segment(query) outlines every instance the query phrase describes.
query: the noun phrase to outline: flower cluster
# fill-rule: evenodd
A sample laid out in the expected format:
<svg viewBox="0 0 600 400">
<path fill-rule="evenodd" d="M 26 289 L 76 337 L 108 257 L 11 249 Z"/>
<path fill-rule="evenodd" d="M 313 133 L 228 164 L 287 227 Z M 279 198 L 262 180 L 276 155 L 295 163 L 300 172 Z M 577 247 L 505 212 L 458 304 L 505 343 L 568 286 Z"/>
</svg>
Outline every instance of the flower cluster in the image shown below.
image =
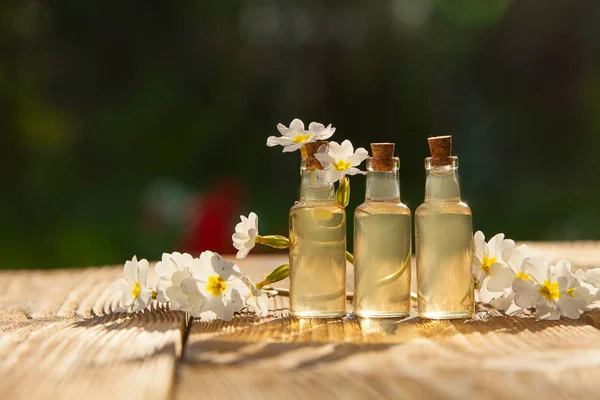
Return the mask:
<svg viewBox="0 0 600 400">
<path fill-rule="evenodd" d="M 324 169 L 318 173 L 324 179 L 332 183 L 342 179 L 347 175 L 366 174 L 366 172 L 358 169 L 357 166 L 361 164 L 369 156 L 367 151 L 363 148 L 359 148 L 355 151 L 352 144 L 349 140 L 344 140 L 341 144 L 331 141 L 328 146 L 322 145 L 315 156 Z M 299 149 L 303 152 L 304 144 L 327 139 L 331 137 L 335 130 L 330 123 L 326 128 L 322 123 L 311 122 L 308 131 L 304 129 L 304 123 L 299 119 L 294 119 L 288 128 L 282 124 L 278 124 L 277 127 L 282 136 L 270 136 L 267 140 L 267 146 L 271 147 L 279 145 L 284 146 L 283 152 L 291 152 Z"/>
<path fill-rule="evenodd" d="M 593 269 L 586 272 L 579 270 L 573 272 L 571 264 L 566 259 L 553 264 L 550 257 L 532 255 L 526 245 L 516 246 L 514 241 L 505 238 L 503 234 L 497 234 L 486 243 L 483 233 L 479 231 L 474 234 L 474 251 L 472 265 L 472 272 L 477 282 L 480 299 L 483 303 L 488 303 L 509 315 L 516 315 L 523 309 L 535 308 L 535 316 L 541 319 L 557 320 L 561 315 L 576 320 L 584 311 L 597 306 L 596 302 L 600 301 L 600 269 Z"/>
<path fill-rule="evenodd" d="M 150 305 L 154 293 L 157 301 L 169 304 L 170 309 L 188 312 L 191 316 L 206 320 L 217 318 L 227 321 L 231 320 L 235 312 L 239 312 L 246 307 L 255 311 L 258 316 L 268 315 L 268 301 L 267 292 L 258 289 L 248 276 L 242 273 L 237 265 L 226 260 L 218 254 L 210 251 L 205 251 L 197 259 L 190 255 L 175 252 L 170 254 L 165 253 L 155 267 L 155 271 L 159 278 L 155 292 L 146 286 L 149 263 L 144 259 L 139 261 L 134 257 L 124 265 L 125 279 L 120 279 L 117 283 L 122 292 L 122 309 L 132 312 L 140 311 Z"/>
</svg>

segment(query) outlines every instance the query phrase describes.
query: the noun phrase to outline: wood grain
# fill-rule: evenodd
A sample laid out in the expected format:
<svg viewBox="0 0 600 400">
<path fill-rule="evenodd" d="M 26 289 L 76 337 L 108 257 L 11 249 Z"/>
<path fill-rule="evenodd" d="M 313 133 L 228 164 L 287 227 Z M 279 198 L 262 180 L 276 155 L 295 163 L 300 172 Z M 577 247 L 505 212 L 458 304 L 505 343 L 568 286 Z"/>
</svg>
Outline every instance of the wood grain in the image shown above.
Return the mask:
<svg viewBox="0 0 600 400">
<path fill-rule="evenodd" d="M 484 393 L 491 398 L 531 398 L 533 393 L 546 398 L 591 398 L 597 395 L 597 384 L 589 377 L 600 373 L 600 332 L 584 320 L 538 321 L 532 318 L 510 318 L 482 308 L 474 319 L 467 321 L 423 321 L 415 317 L 399 320 L 384 320 L 349 318 L 333 320 L 312 320 L 293 318 L 283 312 L 267 320 L 244 316 L 235 319 L 231 322 L 193 323 L 184 354 L 183 363 L 178 370 L 177 398 L 184 398 L 199 394 L 208 399 L 225 395 L 231 398 L 274 398 L 284 396 L 299 399 L 326 393 L 328 398 L 481 398 Z"/>
<path fill-rule="evenodd" d="M 0 385 L 1 398 L 13 399 L 94 398 L 164 399 L 169 397 L 173 390 L 176 363 L 181 353 L 187 318 L 186 314 L 159 307 L 132 315 L 111 312 L 118 304 L 119 293 L 115 291 L 114 280 L 122 275 L 122 267 L 104 267 L 78 270 L 41 271 L 29 272 L 4 272 L 0 274 L 0 281 L 5 290 L 0 299 Z M 151 280 L 156 279 L 155 275 L 150 275 Z"/>
<path fill-rule="evenodd" d="M 596 398 L 600 392 L 600 312 L 594 310 L 580 320 L 536 321 L 532 317 L 518 318 L 503 317 L 496 311 L 480 306 L 476 317 L 469 321 L 422 321 L 413 315 L 403 320 L 387 320 L 348 318 L 328 320 L 290 318 L 288 297 L 271 298 L 272 317 L 260 319 L 251 314 L 243 314 L 230 322 L 190 323 L 186 315 L 154 305 L 152 309 L 133 315 L 114 313 L 119 297 L 112 282 L 122 275 L 122 267 L 99 267 L 74 270 L 0 272 L 0 387 L 1 398 L 13 399 L 98 398 L 156 399 L 197 397 L 205 399 L 357 398 L 421 398 L 425 399 L 504 398 Z M 550 252 L 555 259 L 569 258 L 576 268 L 600 267 L 600 242 L 572 243 L 528 243 L 534 251 Z M 255 281 L 288 260 L 285 254 L 274 256 L 252 256 L 238 263 Z M 348 268 L 348 289 L 352 288 L 353 273 Z M 150 271 L 149 282 L 155 282 L 156 276 Z M 277 285 L 287 288 L 287 281 Z"/>
</svg>

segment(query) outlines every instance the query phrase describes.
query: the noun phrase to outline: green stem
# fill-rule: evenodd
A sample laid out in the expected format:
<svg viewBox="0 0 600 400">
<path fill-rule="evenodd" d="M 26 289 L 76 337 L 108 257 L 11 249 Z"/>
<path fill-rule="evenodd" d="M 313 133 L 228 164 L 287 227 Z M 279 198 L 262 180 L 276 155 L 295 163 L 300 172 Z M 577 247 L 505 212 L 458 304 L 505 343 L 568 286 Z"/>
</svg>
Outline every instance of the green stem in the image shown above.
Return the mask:
<svg viewBox="0 0 600 400">
<path fill-rule="evenodd" d="M 350 252 L 346 251 L 346 260 L 351 263 L 354 264 L 354 257 Z"/>
<path fill-rule="evenodd" d="M 260 244 L 274 248 L 280 249 L 284 249 L 289 247 L 289 240 L 287 237 L 280 235 L 264 235 L 266 236 L 257 235 L 255 242 Z"/>
</svg>

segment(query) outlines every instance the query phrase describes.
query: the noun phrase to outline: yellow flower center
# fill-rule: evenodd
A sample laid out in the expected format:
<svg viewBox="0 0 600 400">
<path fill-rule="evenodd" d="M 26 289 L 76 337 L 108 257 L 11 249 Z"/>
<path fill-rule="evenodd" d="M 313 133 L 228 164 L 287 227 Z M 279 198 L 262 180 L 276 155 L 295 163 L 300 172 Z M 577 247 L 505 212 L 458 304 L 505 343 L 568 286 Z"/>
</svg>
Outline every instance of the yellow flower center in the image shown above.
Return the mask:
<svg viewBox="0 0 600 400">
<path fill-rule="evenodd" d="M 304 135 L 298 134 L 296 134 L 295 138 L 292 140 L 296 143 L 302 143 L 304 142 L 312 136 L 309 134 Z"/>
<path fill-rule="evenodd" d="M 489 275 L 489 271 L 492 264 L 496 263 L 497 259 L 496 257 L 483 257 L 481 268 L 485 273 Z"/>
<path fill-rule="evenodd" d="M 572 297 L 574 296 L 573 294 L 575 290 L 575 288 L 571 288 L 566 290 L 567 294 L 568 294 Z"/>
<path fill-rule="evenodd" d="M 339 160 L 333 164 L 335 169 L 338 171 L 343 171 L 347 169 L 351 166 L 351 163 L 343 160 Z"/>
<path fill-rule="evenodd" d="M 528 274 L 521 271 L 520 270 L 516 278 L 519 278 L 523 280 L 531 280 L 531 278 Z"/>
<path fill-rule="evenodd" d="M 206 287 L 206 288 L 212 295 L 216 296 L 220 296 L 226 289 L 226 283 L 221 276 L 210 276 L 208 279 L 208 283 Z"/>
<path fill-rule="evenodd" d="M 559 285 L 558 283 L 552 283 L 547 280 L 545 280 L 543 286 L 539 289 L 539 293 L 543 295 L 548 301 L 553 301 L 559 298 L 560 298 Z"/>
<path fill-rule="evenodd" d="M 141 289 L 140 284 L 138 281 L 136 281 L 132 290 L 132 292 L 131 292 L 134 298 L 134 302 L 139 297 Z"/>
</svg>

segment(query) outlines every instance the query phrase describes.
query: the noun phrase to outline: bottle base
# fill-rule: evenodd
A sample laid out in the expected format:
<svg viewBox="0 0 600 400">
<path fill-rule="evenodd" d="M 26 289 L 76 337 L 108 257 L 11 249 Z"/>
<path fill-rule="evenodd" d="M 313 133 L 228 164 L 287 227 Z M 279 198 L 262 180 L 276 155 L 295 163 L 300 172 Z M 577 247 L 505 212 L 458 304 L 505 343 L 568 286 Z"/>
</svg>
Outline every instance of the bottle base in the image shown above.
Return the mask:
<svg viewBox="0 0 600 400">
<path fill-rule="evenodd" d="M 340 318 L 346 316 L 346 311 L 295 311 L 290 311 L 291 316 L 302 318 Z"/>
<path fill-rule="evenodd" d="M 474 313 L 472 310 L 467 312 L 418 312 L 419 317 L 423 319 L 441 320 L 450 319 L 462 319 L 471 318 Z"/>
<path fill-rule="evenodd" d="M 355 315 L 362 318 L 403 318 L 409 316 L 409 312 L 395 312 L 375 311 L 361 310 L 359 311 L 354 311 Z"/>
</svg>

